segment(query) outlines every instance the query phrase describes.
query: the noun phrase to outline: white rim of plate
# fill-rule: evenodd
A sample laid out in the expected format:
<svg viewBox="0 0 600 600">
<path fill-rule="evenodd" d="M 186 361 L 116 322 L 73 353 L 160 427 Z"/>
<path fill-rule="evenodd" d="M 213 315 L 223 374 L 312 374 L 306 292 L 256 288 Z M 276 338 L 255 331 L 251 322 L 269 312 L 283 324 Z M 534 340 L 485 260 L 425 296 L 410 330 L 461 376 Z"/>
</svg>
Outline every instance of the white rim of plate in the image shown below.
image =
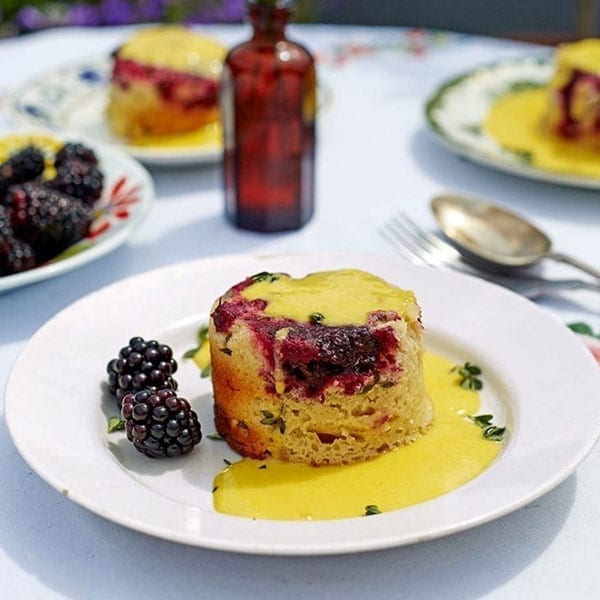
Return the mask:
<svg viewBox="0 0 600 600">
<path fill-rule="evenodd" d="M 428 126 L 428 130 L 443 147 L 476 163 L 511 174 L 549 183 L 594 189 L 600 188 L 600 178 L 582 176 L 542 169 L 528 163 L 525 158 L 504 148 L 491 137 L 482 132 L 482 124 L 493 102 L 519 85 L 543 85 L 550 79 L 553 69 L 552 60 L 545 58 L 526 57 L 519 59 L 513 59 L 482 66 L 462 74 L 442 84 L 430 95 L 425 105 L 425 116 Z"/>
<path fill-rule="evenodd" d="M 562 482 L 590 452 L 600 433 L 600 371 L 588 350 L 566 326 L 530 302 L 505 289 L 462 274 L 411 265 L 389 257 L 346 254 L 299 254 L 267 256 L 236 255 L 198 260 L 152 271 L 118 282 L 82 298 L 47 322 L 22 350 L 10 374 L 6 389 L 6 421 L 14 443 L 25 460 L 43 479 L 77 503 L 114 522 L 157 537 L 213 549 L 261 554 L 306 555 L 358 552 L 415 543 L 462 531 L 505 515 L 529 503 Z M 131 335 L 152 335 L 168 326 L 194 323 L 199 314 L 206 317 L 211 300 L 247 275 L 266 270 L 302 275 L 312 271 L 349 267 L 366 269 L 398 285 L 414 289 L 422 307 L 426 329 L 458 356 L 476 357 L 493 383 L 510 428 L 502 455 L 478 477 L 454 491 L 421 504 L 372 517 L 310 522 L 255 520 L 215 513 L 209 489 L 198 490 L 195 497 L 182 502 L 143 484 L 110 454 L 101 413 L 99 388 L 106 361 L 123 342 L 123 323 L 131 325 Z M 40 423 L 35 393 L 60 387 L 52 412 L 60 423 L 73 422 L 59 439 L 42 435 L 53 423 Z M 196 460 L 201 471 L 204 456 L 198 448 L 188 457 L 175 460 Z M 59 375 L 66 360 L 77 377 L 66 380 Z M 88 364 L 88 358 L 101 356 L 102 364 Z M 169 287 L 169 305 L 164 304 L 165 281 Z M 61 340 L 60 352 L 48 352 Z M 89 326 L 89 314 L 95 314 L 93 329 Z"/>
<path fill-rule="evenodd" d="M 0 276 L 0 293 L 6 291 L 57 276 L 80 267 L 101 257 L 122 245 L 142 223 L 151 211 L 154 202 L 155 192 L 153 181 L 147 170 L 128 154 L 118 149 L 85 137 L 78 133 L 65 131 L 58 133 L 51 130 L 32 129 L 18 129 L 11 132 L 4 133 L 1 137 L 13 135 L 49 136 L 59 140 L 82 143 L 94 150 L 101 163 L 117 166 L 120 170 L 113 175 L 108 168 L 103 168 L 105 179 L 105 190 L 109 190 L 121 176 L 126 175 L 130 178 L 130 182 L 139 188 L 140 201 L 134 205 L 126 221 L 120 222 L 118 227 L 111 227 L 107 232 L 100 235 L 92 245 L 72 255 L 23 272 L 10 275 Z M 77 243 L 86 243 L 85 239 Z"/>
</svg>

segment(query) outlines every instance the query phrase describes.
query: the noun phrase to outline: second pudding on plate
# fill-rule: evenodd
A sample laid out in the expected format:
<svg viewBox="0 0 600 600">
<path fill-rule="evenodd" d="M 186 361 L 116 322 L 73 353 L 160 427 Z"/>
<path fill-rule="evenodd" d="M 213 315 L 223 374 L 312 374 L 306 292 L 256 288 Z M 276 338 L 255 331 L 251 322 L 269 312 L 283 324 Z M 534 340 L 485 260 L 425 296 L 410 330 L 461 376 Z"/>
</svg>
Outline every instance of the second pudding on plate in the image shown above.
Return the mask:
<svg viewBox="0 0 600 600">
<path fill-rule="evenodd" d="M 135 34 L 114 53 L 107 114 L 110 127 L 116 133 L 130 141 L 135 141 L 148 135 L 178 134 L 192 131 L 219 119 L 218 100 L 218 88 L 226 48 L 213 39 L 181 26 L 160 26 L 140 30 Z"/>
</svg>

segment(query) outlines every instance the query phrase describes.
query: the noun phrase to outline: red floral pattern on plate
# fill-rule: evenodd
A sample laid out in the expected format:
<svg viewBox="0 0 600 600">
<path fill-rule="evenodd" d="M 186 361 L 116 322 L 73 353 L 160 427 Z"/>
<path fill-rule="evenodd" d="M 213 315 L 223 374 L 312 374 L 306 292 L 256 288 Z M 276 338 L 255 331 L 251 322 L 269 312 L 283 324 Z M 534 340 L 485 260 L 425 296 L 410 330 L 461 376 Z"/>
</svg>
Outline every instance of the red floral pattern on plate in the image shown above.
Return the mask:
<svg viewBox="0 0 600 600">
<path fill-rule="evenodd" d="M 419 57 L 427 54 L 430 49 L 456 37 L 450 34 L 419 29 L 409 29 L 399 33 L 398 37 L 393 40 L 385 39 L 381 41 L 375 39 L 365 42 L 350 41 L 342 44 L 336 45 L 325 51 L 317 52 L 317 60 L 322 63 L 329 63 L 337 67 L 342 67 L 353 59 L 362 58 L 384 51 L 397 51 Z"/>
<path fill-rule="evenodd" d="M 107 195 L 96 209 L 95 218 L 86 237 L 86 240 L 94 240 L 109 230 L 116 221 L 129 219 L 130 213 L 130 207 L 140 201 L 139 193 L 140 189 L 138 185 L 131 185 L 126 177 L 122 176 L 115 182 Z"/>
<path fill-rule="evenodd" d="M 600 339 L 588 335 L 582 334 L 578 334 L 586 346 L 590 351 L 600 366 Z"/>
</svg>

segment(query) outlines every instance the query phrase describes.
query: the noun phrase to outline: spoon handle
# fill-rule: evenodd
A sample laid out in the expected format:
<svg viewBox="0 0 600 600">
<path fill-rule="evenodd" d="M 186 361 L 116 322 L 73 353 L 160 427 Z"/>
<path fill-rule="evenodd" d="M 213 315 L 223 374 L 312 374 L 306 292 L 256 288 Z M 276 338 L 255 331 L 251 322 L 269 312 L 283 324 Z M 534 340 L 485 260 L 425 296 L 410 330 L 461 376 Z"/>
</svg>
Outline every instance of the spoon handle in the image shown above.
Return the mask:
<svg viewBox="0 0 600 600">
<path fill-rule="evenodd" d="M 600 281 L 600 270 L 599 270 L 568 255 L 560 253 L 550 253 L 545 256 L 556 261 L 564 263 L 574 267 L 588 274 L 593 276 Z"/>
</svg>

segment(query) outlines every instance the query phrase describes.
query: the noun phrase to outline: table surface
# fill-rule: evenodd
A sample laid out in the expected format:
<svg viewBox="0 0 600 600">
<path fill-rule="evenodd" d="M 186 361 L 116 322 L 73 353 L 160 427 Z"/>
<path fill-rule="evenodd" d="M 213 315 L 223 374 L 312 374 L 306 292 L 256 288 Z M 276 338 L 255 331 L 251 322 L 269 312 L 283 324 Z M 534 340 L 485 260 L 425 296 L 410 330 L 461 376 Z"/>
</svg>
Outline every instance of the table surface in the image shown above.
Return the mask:
<svg viewBox="0 0 600 600">
<path fill-rule="evenodd" d="M 32 334 L 49 318 L 85 294 L 128 276 L 188 259 L 235 253 L 272 253 L 296 251 L 355 251 L 391 255 L 393 251 L 377 232 L 386 219 L 403 209 L 428 228 L 435 226 L 427 204 L 431 196 L 445 190 L 460 190 L 501 202 L 528 215 L 551 235 L 556 247 L 599 267 L 600 198 L 599 193 L 516 178 L 465 161 L 438 146 L 425 129 L 422 104 L 430 91 L 448 77 L 483 63 L 516 56 L 549 54 L 547 48 L 472 36 L 408 31 L 404 29 L 295 26 L 290 32 L 319 55 L 319 76 L 331 93 L 331 100 L 319 119 L 316 216 L 302 231 L 265 235 L 237 230 L 224 219 L 220 166 L 152 168 L 158 198 L 150 216 L 123 246 L 102 258 L 65 275 L 0 295 L 0 392 L 4 389 L 11 365 Z M 72 598 L 163 597 L 192 598 L 292 597 L 399 598 L 598 598 L 597 574 L 600 557 L 600 448 L 596 448 L 583 464 L 557 488 L 526 507 L 493 522 L 453 536 L 416 545 L 365 554 L 304 558 L 239 555 L 188 547 L 152 538 L 112 523 L 76 505 L 43 482 L 18 455 L 3 420 L 0 424 L 0 578 L 3 598 Z M 131 32 L 126 28 L 52 31 L 0 42 L 0 131 L 11 128 L 1 110 L 1 95 L 34 75 L 89 55 L 107 54 Z M 537 302 L 564 322 L 586 321 L 600 331 L 600 295 L 589 292 L 574 292 Z M 217 26 L 205 29 L 229 45 L 248 36 L 244 26 Z M 550 276 L 564 276 L 566 268 L 547 264 L 543 270 Z"/>
</svg>

